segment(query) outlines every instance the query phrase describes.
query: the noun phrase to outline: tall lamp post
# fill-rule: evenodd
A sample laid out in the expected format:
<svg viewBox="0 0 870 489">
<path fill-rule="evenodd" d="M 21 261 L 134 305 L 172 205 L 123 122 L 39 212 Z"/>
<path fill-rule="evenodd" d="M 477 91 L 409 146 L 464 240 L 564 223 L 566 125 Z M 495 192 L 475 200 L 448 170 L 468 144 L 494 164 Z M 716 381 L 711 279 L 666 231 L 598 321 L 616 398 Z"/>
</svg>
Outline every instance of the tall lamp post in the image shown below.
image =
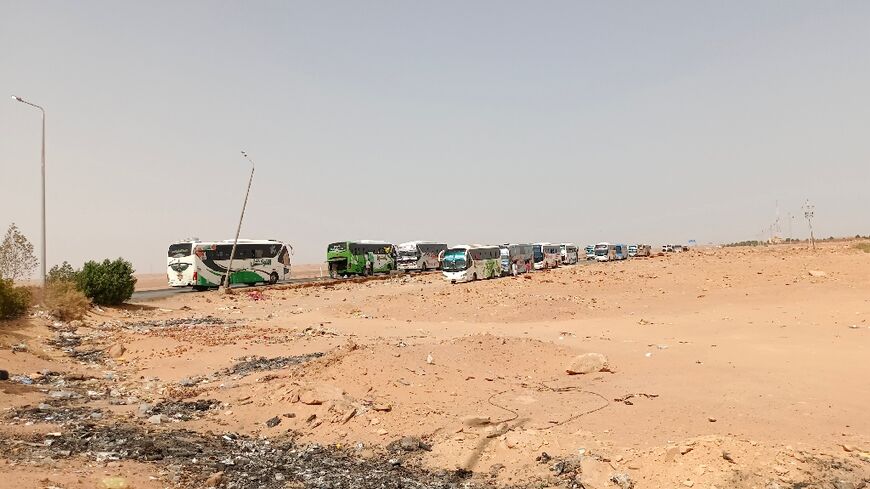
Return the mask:
<svg viewBox="0 0 870 489">
<path fill-rule="evenodd" d="M 241 154 L 251 163 L 252 167 L 250 176 L 244 200 L 239 223 L 237 229 L 234 242 L 231 251 L 228 268 L 223 281 L 223 290 L 228 293 L 230 290 L 230 277 L 232 265 L 236 250 L 247 202 L 254 174 L 255 168 L 254 162 L 250 158 L 245 151 L 241 151 Z"/>
<path fill-rule="evenodd" d="M 13 94 L 12 98 L 17 101 L 38 109 L 42 112 L 42 138 L 41 161 L 42 187 L 42 207 L 41 252 L 41 275 L 43 288 L 46 283 L 46 209 L 45 184 L 45 176 L 46 172 L 45 167 L 45 112 L 44 108 L 14 95 Z"/>
</svg>

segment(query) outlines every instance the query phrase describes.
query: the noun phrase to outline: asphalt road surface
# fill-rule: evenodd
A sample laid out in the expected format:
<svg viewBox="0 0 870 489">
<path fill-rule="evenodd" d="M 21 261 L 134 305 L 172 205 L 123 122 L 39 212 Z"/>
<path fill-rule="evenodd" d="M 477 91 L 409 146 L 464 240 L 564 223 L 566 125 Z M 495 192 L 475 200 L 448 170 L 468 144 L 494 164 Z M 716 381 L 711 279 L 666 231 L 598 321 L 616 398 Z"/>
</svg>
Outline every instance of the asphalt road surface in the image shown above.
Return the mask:
<svg viewBox="0 0 870 489">
<path fill-rule="evenodd" d="M 196 291 L 188 287 L 174 287 L 170 288 L 153 290 L 139 291 L 134 292 L 131 298 L 128 302 L 145 302 L 165 298 L 179 294 L 188 294 L 207 293 L 218 289 L 211 289 L 204 291 Z M 321 278 L 315 277 L 313 278 L 298 278 L 281 281 L 276 285 L 285 284 L 290 284 L 311 282 L 324 280 L 328 280 L 328 277 Z M 251 287 L 247 285 L 234 285 L 232 288 L 246 289 Z"/>
</svg>

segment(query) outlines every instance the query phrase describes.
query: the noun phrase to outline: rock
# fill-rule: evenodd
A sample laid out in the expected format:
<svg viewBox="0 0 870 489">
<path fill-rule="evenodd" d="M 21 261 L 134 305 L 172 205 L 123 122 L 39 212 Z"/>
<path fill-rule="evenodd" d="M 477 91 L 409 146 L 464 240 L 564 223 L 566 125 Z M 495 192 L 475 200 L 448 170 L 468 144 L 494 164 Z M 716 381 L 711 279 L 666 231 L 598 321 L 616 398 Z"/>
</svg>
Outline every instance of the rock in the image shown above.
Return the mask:
<svg viewBox="0 0 870 489">
<path fill-rule="evenodd" d="M 666 451 L 665 460 L 666 462 L 670 462 L 675 460 L 676 456 L 680 454 L 680 449 L 677 447 L 669 447 Z"/>
<path fill-rule="evenodd" d="M 69 327 L 74 330 L 84 326 L 84 322 L 80 320 L 73 320 L 69 322 Z"/>
<path fill-rule="evenodd" d="M 186 377 L 181 379 L 178 383 L 180 386 L 187 387 L 191 387 L 196 385 L 197 381 L 192 378 Z"/>
<path fill-rule="evenodd" d="M 845 452 L 852 452 L 856 451 L 856 447 L 852 445 L 846 444 L 842 444 L 841 446 Z"/>
<path fill-rule="evenodd" d="M 422 450 L 430 450 L 431 448 L 428 444 L 424 443 L 420 438 L 412 436 L 405 436 L 398 441 L 398 447 L 405 451 L 412 452 Z"/>
<path fill-rule="evenodd" d="M 56 399 L 68 400 L 77 396 L 73 391 L 59 390 L 61 391 L 49 391 L 49 397 Z"/>
<path fill-rule="evenodd" d="M 272 418 L 271 418 L 265 422 L 266 426 L 270 428 L 277 426 L 281 423 L 281 419 L 277 416 L 276 416 Z"/>
<path fill-rule="evenodd" d="M 141 403 L 138 408 L 138 414 L 141 418 L 142 417 L 150 413 L 154 406 L 148 403 Z"/>
<path fill-rule="evenodd" d="M 426 363 L 431 365 L 434 364 L 434 360 L 431 354 L 432 353 L 428 354 L 426 359 Z"/>
<path fill-rule="evenodd" d="M 126 348 L 120 343 L 116 343 L 110 347 L 107 351 L 108 356 L 114 358 L 118 358 L 122 356 L 126 352 Z"/>
<path fill-rule="evenodd" d="M 5 370 L 0 370 L 0 381 L 4 381 L 9 380 L 9 372 Z"/>
<path fill-rule="evenodd" d="M 388 412 L 392 410 L 392 406 L 389 404 L 373 404 L 371 408 L 375 411 L 384 412 Z"/>
<path fill-rule="evenodd" d="M 346 411 L 343 415 L 341 420 L 342 424 L 346 423 L 352 418 L 356 415 L 356 408 L 350 408 L 350 409 Z"/>
<path fill-rule="evenodd" d="M 157 414 L 148 418 L 148 422 L 152 424 L 161 424 L 164 420 L 163 415 L 159 414 Z"/>
<path fill-rule="evenodd" d="M 722 454 L 722 458 L 729 462 L 733 464 L 736 463 L 735 461 L 729 452 L 725 451 L 723 451 Z"/>
<path fill-rule="evenodd" d="M 692 480 L 686 479 L 683 483 L 684 486 L 689 487 L 693 487 L 694 483 Z"/>
<path fill-rule="evenodd" d="M 399 466 L 401 465 L 401 461 L 399 459 L 393 458 L 391 459 L 389 459 L 388 462 L 391 466 Z"/>
<path fill-rule="evenodd" d="M 810 276 L 819 278 L 827 276 L 826 272 L 817 270 L 809 270 L 808 273 Z"/>
<path fill-rule="evenodd" d="M 498 473 L 506 468 L 505 464 L 498 463 L 490 466 L 489 471 L 488 471 L 490 476 L 494 478 L 498 476 Z"/>
<path fill-rule="evenodd" d="M 567 373 L 572 375 L 577 374 L 585 374 L 598 372 L 605 368 L 607 361 L 606 357 L 604 355 L 597 353 L 586 353 L 575 357 L 566 369 Z"/>
<path fill-rule="evenodd" d="M 327 401 L 344 400 L 345 398 L 343 389 L 323 384 L 318 384 L 303 388 L 299 393 L 299 401 L 308 405 L 320 405 L 326 403 Z"/>
<path fill-rule="evenodd" d="M 713 417 L 708 417 L 708 421 L 712 423 L 715 423 L 717 420 L 717 418 Z"/>
<path fill-rule="evenodd" d="M 692 451 L 693 449 L 693 447 L 689 446 L 684 446 L 680 448 L 680 454 L 683 455 L 684 455 Z"/>
<path fill-rule="evenodd" d="M 541 463 L 547 463 L 551 460 L 551 456 L 546 452 L 542 452 L 537 458 L 536 456 L 536 461 L 540 462 Z"/>
<path fill-rule="evenodd" d="M 612 482 L 622 489 L 632 489 L 634 486 L 634 482 L 627 473 L 615 473 L 611 475 L 610 480 Z"/>
<path fill-rule="evenodd" d="M 222 472 L 217 472 L 210 475 L 206 480 L 203 487 L 218 487 L 224 479 L 224 472 L 220 471 Z"/>
<path fill-rule="evenodd" d="M 462 424 L 473 427 L 474 426 L 482 426 L 487 425 L 491 423 L 490 417 L 479 416 L 475 415 L 462 416 L 461 420 Z"/>
</svg>

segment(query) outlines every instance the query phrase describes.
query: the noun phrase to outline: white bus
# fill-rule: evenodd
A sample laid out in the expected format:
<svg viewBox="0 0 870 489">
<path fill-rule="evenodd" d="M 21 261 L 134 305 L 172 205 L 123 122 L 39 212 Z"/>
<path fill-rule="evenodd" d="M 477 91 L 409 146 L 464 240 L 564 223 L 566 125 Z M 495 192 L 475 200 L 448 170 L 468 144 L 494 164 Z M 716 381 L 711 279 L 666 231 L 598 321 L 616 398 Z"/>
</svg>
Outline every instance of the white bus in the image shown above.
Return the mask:
<svg viewBox="0 0 870 489">
<path fill-rule="evenodd" d="M 570 243 L 562 243 L 560 246 L 560 256 L 562 264 L 574 264 L 578 263 L 579 259 L 579 250 L 576 244 Z"/>
<path fill-rule="evenodd" d="M 169 285 L 173 287 L 183 287 L 190 286 L 198 290 L 216 287 L 222 284 L 226 273 L 234 240 L 225 240 L 214 242 L 195 241 L 176 243 L 169 247 L 168 268 L 167 272 Z M 229 280 L 230 284 L 273 284 L 290 277 L 291 272 L 290 257 L 292 247 L 276 240 L 259 240 L 239 239 L 237 245 Z"/>
<path fill-rule="evenodd" d="M 533 246 L 529 244 L 506 244 L 499 247 L 500 251 L 501 270 L 503 275 L 516 275 L 528 272 L 533 269 Z"/>
<path fill-rule="evenodd" d="M 533 246 L 534 269 L 542 269 L 557 268 L 561 261 L 561 250 L 560 245 L 548 243 L 535 243 Z"/>
<path fill-rule="evenodd" d="M 412 241 L 397 245 L 397 269 L 409 272 L 412 271 L 423 271 L 440 269 L 441 265 L 440 260 L 440 256 L 443 251 L 447 249 L 447 245 L 442 243 L 429 242 L 423 241 Z"/>
<path fill-rule="evenodd" d="M 495 278 L 501 276 L 500 251 L 499 246 L 471 245 L 459 245 L 446 250 L 442 264 L 442 272 L 444 277 L 452 283 L 466 282 L 481 279 Z"/>
<path fill-rule="evenodd" d="M 607 261 L 616 260 L 616 250 L 615 245 L 606 242 L 602 242 L 595 245 L 594 250 L 595 256 L 595 260 L 600 262 Z"/>
</svg>

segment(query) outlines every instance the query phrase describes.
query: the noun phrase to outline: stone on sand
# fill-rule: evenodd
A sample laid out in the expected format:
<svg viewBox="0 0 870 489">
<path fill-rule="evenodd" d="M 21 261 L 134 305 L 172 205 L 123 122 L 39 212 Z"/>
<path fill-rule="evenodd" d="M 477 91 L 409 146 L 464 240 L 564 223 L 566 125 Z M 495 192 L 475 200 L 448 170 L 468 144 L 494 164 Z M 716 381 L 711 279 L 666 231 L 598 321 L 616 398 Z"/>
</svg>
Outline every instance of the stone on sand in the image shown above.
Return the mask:
<svg viewBox="0 0 870 489">
<path fill-rule="evenodd" d="M 566 370 L 567 373 L 572 375 L 577 374 L 585 374 L 599 372 L 604 368 L 607 362 L 607 358 L 603 355 L 599 353 L 584 353 L 573 358 Z"/>
</svg>

